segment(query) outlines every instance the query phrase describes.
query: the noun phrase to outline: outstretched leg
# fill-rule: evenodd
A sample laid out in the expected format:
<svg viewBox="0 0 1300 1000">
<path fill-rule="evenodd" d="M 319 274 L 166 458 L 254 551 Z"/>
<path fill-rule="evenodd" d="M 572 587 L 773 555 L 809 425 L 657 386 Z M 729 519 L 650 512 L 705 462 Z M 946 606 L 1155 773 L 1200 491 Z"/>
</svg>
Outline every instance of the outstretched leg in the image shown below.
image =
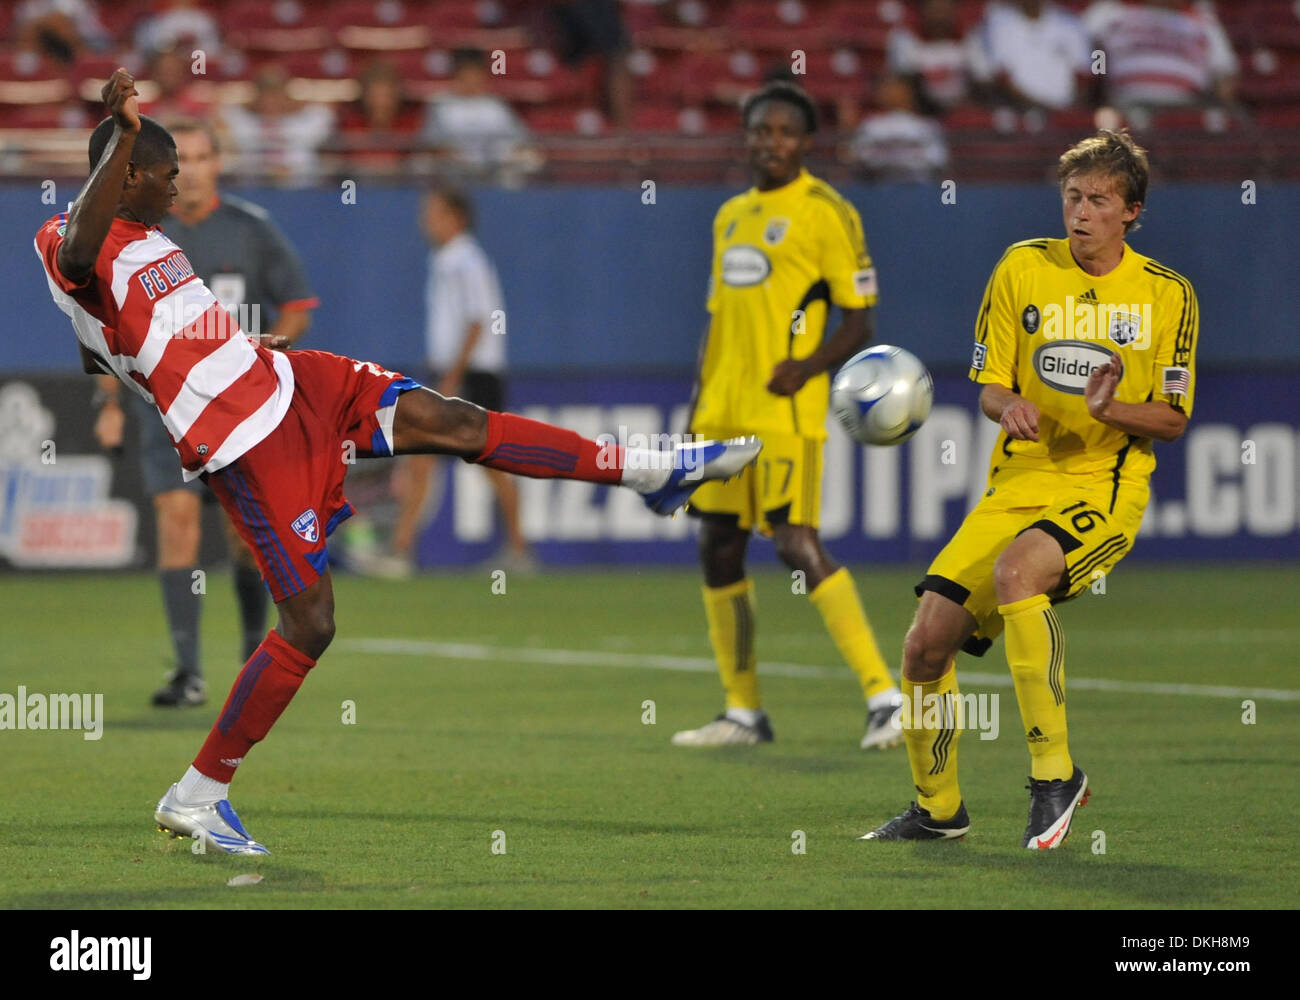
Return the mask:
<svg viewBox="0 0 1300 1000">
<path fill-rule="evenodd" d="M 626 448 L 585 438 L 576 432 L 507 412 L 489 411 L 459 398 L 447 398 L 424 388 L 403 392 L 397 400 L 392 425 L 393 454 L 448 454 L 509 473 L 536 478 L 565 478 L 634 488 L 658 514 L 671 514 L 681 507 L 699 484 L 709 480 L 729 478 L 755 459 L 762 445 L 754 439 L 684 444 L 669 452 Z"/>
</svg>

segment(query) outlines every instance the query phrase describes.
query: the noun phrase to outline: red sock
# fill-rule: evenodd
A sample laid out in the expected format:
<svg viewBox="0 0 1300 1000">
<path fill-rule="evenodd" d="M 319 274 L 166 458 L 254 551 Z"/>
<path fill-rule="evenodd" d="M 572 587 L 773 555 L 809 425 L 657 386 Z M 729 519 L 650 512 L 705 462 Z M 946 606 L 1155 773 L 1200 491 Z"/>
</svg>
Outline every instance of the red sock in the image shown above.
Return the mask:
<svg viewBox="0 0 1300 1000">
<path fill-rule="evenodd" d="M 288 644 L 277 632 L 271 631 L 250 658 L 237 679 L 218 719 L 192 764 L 202 774 L 217 781 L 230 782 L 239 764 L 253 745 L 263 739 L 296 693 L 306 675 L 316 662 Z"/>
<path fill-rule="evenodd" d="M 572 431 L 505 412 L 488 411 L 487 446 L 473 461 L 490 467 L 533 478 L 564 478 L 616 485 L 621 482 L 624 459 L 623 449 L 613 443 L 601 445 Z"/>
</svg>

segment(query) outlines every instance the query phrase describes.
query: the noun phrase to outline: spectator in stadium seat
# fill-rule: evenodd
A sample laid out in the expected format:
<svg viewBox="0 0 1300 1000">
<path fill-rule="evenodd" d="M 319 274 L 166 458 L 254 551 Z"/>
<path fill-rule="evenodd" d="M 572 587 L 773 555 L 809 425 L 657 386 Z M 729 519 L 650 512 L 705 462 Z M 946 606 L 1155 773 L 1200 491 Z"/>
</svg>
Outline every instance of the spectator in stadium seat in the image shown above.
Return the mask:
<svg viewBox="0 0 1300 1000">
<path fill-rule="evenodd" d="M 616 0 L 572 0 L 551 3 L 551 16 L 559 31 L 559 55 L 567 65 L 578 65 L 591 56 L 598 56 L 602 61 L 605 104 L 605 110 L 611 122 L 620 127 L 626 127 L 631 120 L 632 78 L 626 62 L 629 40 L 623 24 L 622 13 Z"/>
<path fill-rule="evenodd" d="M 283 65 L 273 64 L 260 69 L 254 80 L 256 95 L 249 106 L 231 106 L 224 111 L 224 123 L 230 139 L 238 152 L 236 174 L 264 176 L 285 184 L 309 184 L 319 172 L 318 152 L 331 136 L 334 128 L 333 112 L 327 106 L 316 104 L 302 105 L 288 93 L 289 76 Z"/>
<path fill-rule="evenodd" d="M 926 114 L 939 115 L 968 100 L 970 93 L 970 69 L 968 51 L 961 34 L 954 0 L 925 0 L 919 6 L 919 25 L 915 30 L 909 25 L 901 25 L 890 32 L 887 43 L 887 63 L 890 72 L 906 78 L 913 85 L 918 109 Z"/>
<path fill-rule="evenodd" d="M 1126 3 L 1105 0 L 1089 7 L 1083 18 L 1096 44 L 1106 54 L 1105 97 L 1108 102 L 1119 107 L 1175 107 L 1215 103 L 1232 104 L 1238 61 L 1224 30 L 1209 4 L 1188 4 L 1172 0 Z"/>
<path fill-rule="evenodd" d="M 419 112 L 405 105 L 401 75 L 391 62 L 381 59 L 369 64 L 359 77 L 361 89 L 358 101 L 344 112 L 340 129 L 342 144 L 351 164 L 373 174 L 391 175 L 403 172 L 406 159 L 413 145 L 420 123 Z"/>
<path fill-rule="evenodd" d="M 850 144 L 851 158 L 874 180 L 915 181 L 929 180 L 948 164 L 949 156 L 942 129 L 935 119 L 917 114 L 915 95 L 909 82 L 901 76 L 889 75 L 881 80 L 875 90 L 878 111 L 867 116 L 857 130 Z"/>
<path fill-rule="evenodd" d="M 135 44 L 138 51 L 145 54 L 172 49 L 185 44 L 188 52 L 199 49 L 213 56 L 220 48 L 220 34 L 217 21 L 211 12 L 198 8 L 193 0 L 171 0 L 161 5 L 161 9 L 142 20 L 135 31 Z"/>
<path fill-rule="evenodd" d="M 460 49 L 453 52 L 453 75 L 450 89 L 434 97 L 427 106 L 420 143 L 436 152 L 442 162 L 442 173 L 473 175 L 496 174 L 500 179 L 510 180 L 520 171 L 534 170 L 541 160 L 530 146 L 530 132 L 508 103 L 490 92 L 490 73 L 485 53 L 472 49 Z"/>
<path fill-rule="evenodd" d="M 158 119 L 180 117 L 205 119 L 212 108 L 210 102 L 195 93 L 194 78 L 187 52 L 182 49 L 159 50 L 152 58 L 149 69 L 149 78 L 158 88 L 158 95 L 154 100 L 142 103 L 143 113 Z"/>
<path fill-rule="evenodd" d="M 990 3 L 979 26 L 968 37 L 968 51 L 973 75 L 990 101 L 1022 108 L 1038 107 L 1057 110 L 1074 106 L 1091 85 L 1091 52 L 1088 35 L 1080 18 L 1056 4 L 1039 0 Z"/>
<path fill-rule="evenodd" d="M 102 51 L 110 47 L 112 40 L 99 18 L 97 7 L 92 0 L 24 0 L 16 9 L 13 22 L 17 36 L 19 49 L 36 51 L 56 61 L 71 63 L 83 49 Z"/>
</svg>

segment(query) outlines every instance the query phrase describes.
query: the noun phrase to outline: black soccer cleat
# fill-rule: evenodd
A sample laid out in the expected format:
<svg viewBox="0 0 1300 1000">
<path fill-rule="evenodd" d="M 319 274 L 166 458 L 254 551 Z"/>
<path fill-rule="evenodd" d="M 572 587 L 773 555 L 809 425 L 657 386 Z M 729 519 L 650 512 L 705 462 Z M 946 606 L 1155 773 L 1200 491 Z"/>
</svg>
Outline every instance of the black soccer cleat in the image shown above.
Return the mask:
<svg viewBox="0 0 1300 1000">
<path fill-rule="evenodd" d="M 206 685 L 203 679 L 195 675 L 174 671 L 168 678 L 164 686 L 155 691 L 152 697 L 152 704 L 157 707 L 191 707 L 200 706 L 206 703 Z"/>
<path fill-rule="evenodd" d="M 934 820 L 928 811 L 920 807 L 916 802 L 912 802 L 906 811 L 877 829 L 862 836 L 858 840 L 887 840 L 891 841 L 910 840 L 962 839 L 970 827 L 970 819 L 963 802 L 953 817 L 946 820 Z"/>
<path fill-rule="evenodd" d="M 1068 837 L 1075 809 L 1086 804 L 1091 795 L 1086 774 L 1076 765 L 1070 780 L 1055 779 L 1050 781 L 1029 779 L 1030 804 L 1027 828 L 1021 846 L 1033 850 L 1055 849 Z"/>
</svg>

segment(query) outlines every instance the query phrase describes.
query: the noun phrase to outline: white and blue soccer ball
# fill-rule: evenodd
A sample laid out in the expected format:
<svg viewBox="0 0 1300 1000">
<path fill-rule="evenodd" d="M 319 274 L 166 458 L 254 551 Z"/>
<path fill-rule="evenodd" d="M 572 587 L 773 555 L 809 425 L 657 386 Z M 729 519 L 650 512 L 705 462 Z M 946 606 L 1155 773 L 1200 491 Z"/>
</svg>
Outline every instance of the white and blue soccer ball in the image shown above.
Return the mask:
<svg viewBox="0 0 1300 1000">
<path fill-rule="evenodd" d="M 830 396 L 831 409 L 848 434 L 856 441 L 865 445 L 893 446 L 907 440 L 920 428 L 930 413 L 933 400 L 933 381 L 926 367 L 915 355 L 901 348 L 887 345 L 877 345 L 860 352 L 846 362 L 833 379 Z"/>
</svg>

